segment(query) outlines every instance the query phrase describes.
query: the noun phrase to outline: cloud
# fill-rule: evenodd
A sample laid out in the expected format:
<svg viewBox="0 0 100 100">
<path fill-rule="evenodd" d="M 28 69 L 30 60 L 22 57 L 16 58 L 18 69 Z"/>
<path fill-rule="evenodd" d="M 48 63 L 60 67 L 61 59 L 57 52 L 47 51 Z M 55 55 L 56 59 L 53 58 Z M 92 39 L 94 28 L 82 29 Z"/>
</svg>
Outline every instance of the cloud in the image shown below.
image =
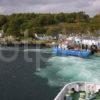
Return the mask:
<svg viewBox="0 0 100 100">
<path fill-rule="evenodd" d="M 3 14 L 4 10 L 1 6 L 0 9 L 0 13 Z"/>
<path fill-rule="evenodd" d="M 27 12 L 38 12 L 45 13 L 49 12 L 53 13 L 64 12 L 71 12 L 84 11 L 89 14 L 91 15 L 95 15 L 96 13 L 100 13 L 100 0 L 19 0 L 21 1 L 15 0 L 0 0 L 0 13 L 3 14 L 10 14 L 14 13 Z"/>
</svg>

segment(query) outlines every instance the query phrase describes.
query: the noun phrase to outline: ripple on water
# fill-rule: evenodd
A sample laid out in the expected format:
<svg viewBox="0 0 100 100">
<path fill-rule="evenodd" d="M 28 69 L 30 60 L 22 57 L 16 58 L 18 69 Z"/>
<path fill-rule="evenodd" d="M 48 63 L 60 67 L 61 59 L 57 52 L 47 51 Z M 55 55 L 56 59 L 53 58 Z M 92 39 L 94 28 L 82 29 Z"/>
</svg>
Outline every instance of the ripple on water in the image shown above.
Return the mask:
<svg viewBox="0 0 100 100">
<path fill-rule="evenodd" d="M 46 78 L 48 80 L 48 84 L 52 86 L 62 86 L 67 83 L 69 82 L 78 81 L 84 81 L 99 82 L 100 78 L 100 57 L 96 57 L 94 56 L 89 59 L 84 59 L 76 57 L 62 57 L 54 56 L 56 57 L 52 57 L 47 61 L 47 65 L 46 68 L 40 69 L 41 70 L 35 73 L 35 74 L 43 78 Z"/>
</svg>

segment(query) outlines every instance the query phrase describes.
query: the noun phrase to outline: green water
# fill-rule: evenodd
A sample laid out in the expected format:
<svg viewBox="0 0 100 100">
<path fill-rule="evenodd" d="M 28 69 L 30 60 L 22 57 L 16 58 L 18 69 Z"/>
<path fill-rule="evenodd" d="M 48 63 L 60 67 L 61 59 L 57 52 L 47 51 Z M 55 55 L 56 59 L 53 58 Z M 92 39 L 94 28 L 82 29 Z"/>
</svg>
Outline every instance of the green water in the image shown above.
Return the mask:
<svg viewBox="0 0 100 100">
<path fill-rule="evenodd" d="M 14 48 L 13 47 L 14 51 L 18 52 L 18 56 L 15 60 L 8 63 L 0 59 L 0 100 L 53 100 L 61 89 L 65 84 L 74 81 L 88 81 L 99 82 L 100 78 L 100 57 L 94 56 L 93 56 L 88 59 L 84 59 L 76 57 L 60 57 L 52 55 L 51 50 L 45 49 L 36 49 L 32 47 L 33 48 L 27 49 L 20 48 L 20 50 L 16 50 L 16 48 Z M 13 54 L 12 48 L 4 48 L 0 48 L 0 49 L 5 57 L 11 57 Z M 24 52 L 26 55 L 27 51 L 29 55 L 29 58 L 32 58 L 32 62 L 28 62 L 25 60 L 24 59 Z M 40 58 L 36 55 L 40 54 L 47 59 L 44 61 L 35 58 Z M 40 71 L 38 70 L 37 72 L 36 67 L 39 63 L 40 65 Z"/>
<path fill-rule="evenodd" d="M 91 58 L 86 59 L 75 57 L 63 57 L 53 56 L 47 61 L 47 65 L 46 68 L 41 68 L 40 71 L 35 73 L 37 75 L 43 78 L 48 80 L 48 81 L 47 85 L 48 84 L 51 86 L 63 86 L 67 83 L 75 81 L 81 81 L 96 82 L 100 82 L 100 57 L 95 55 L 96 56 L 89 57 Z"/>
</svg>

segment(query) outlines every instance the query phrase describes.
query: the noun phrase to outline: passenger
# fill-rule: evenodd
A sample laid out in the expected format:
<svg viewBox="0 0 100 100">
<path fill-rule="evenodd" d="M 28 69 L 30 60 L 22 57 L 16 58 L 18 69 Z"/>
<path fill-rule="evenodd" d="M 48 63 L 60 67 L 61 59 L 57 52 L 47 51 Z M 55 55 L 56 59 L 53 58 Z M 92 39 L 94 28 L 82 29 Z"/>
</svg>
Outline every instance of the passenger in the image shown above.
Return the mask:
<svg viewBox="0 0 100 100">
<path fill-rule="evenodd" d="M 64 49 L 67 50 L 68 50 L 67 45 L 64 45 Z"/>
<path fill-rule="evenodd" d="M 71 91 L 75 92 L 77 91 L 73 88 L 72 87 Z"/>
<path fill-rule="evenodd" d="M 73 99 L 70 94 L 66 94 L 65 100 L 73 100 Z"/>
<path fill-rule="evenodd" d="M 66 99 L 64 100 L 77 100 L 79 96 L 78 92 L 73 88 L 71 90 L 70 89 L 66 95 Z"/>
<path fill-rule="evenodd" d="M 88 50 L 88 45 L 86 45 L 86 50 Z"/>
<path fill-rule="evenodd" d="M 84 49 L 85 48 L 83 43 L 82 45 L 82 49 Z"/>
<path fill-rule="evenodd" d="M 60 45 L 59 43 L 58 48 L 61 48 L 61 44 Z"/>
<path fill-rule="evenodd" d="M 71 96 L 73 92 L 74 91 L 69 90 L 67 94 L 66 95 L 66 99 L 64 100 L 73 100 L 72 96 Z"/>
<path fill-rule="evenodd" d="M 65 47 L 64 43 L 62 43 L 62 49 L 66 48 Z"/>
<path fill-rule="evenodd" d="M 79 100 L 86 100 L 86 94 L 84 93 L 80 93 L 80 95 Z"/>
</svg>

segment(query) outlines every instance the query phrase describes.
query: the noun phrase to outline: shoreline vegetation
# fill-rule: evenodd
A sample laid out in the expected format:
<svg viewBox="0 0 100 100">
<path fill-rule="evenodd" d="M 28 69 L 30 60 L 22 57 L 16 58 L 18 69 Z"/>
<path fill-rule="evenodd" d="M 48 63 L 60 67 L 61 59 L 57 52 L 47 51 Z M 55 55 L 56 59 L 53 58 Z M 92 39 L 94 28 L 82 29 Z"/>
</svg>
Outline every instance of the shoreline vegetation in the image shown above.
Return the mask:
<svg viewBox="0 0 100 100">
<path fill-rule="evenodd" d="M 86 35 L 93 36 L 97 37 L 100 36 L 100 14 L 95 15 L 94 17 L 90 17 L 89 15 L 84 12 L 74 12 L 72 13 L 65 13 L 51 14 L 49 13 L 45 14 L 37 13 L 39 14 L 33 13 L 23 13 L 7 15 L 0 15 L 0 44 L 3 45 L 11 45 L 13 46 L 14 44 L 17 45 L 29 44 L 30 45 L 38 45 L 51 46 L 52 44 L 52 42 L 54 42 L 58 43 L 57 39 L 46 39 L 40 40 L 42 39 L 36 39 L 36 35 L 41 36 L 39 35 L 45 36 L 49 36 L 56 37 L 60 34 L 62 34 L 68 36 L 73 33 L 75 35 L 80 33 L 81 34 Z"/>
</svg>

